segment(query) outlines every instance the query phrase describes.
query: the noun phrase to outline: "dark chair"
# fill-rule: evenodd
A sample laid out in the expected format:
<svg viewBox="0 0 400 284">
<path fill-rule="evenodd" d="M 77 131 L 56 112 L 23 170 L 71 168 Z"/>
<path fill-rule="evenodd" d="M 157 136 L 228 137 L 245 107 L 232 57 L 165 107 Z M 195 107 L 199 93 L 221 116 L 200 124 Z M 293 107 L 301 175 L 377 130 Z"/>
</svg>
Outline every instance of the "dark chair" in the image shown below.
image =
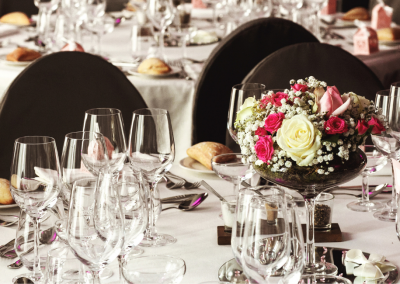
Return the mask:
<svg viewBox="0 0 400 284">
<path fill-rule="evenodd" d="M 276 18 L 262 18 L 247 23 L 241 26 L 221 41 L 221 42 L 214 50 L 206 62 L 195 88 L 194 125 L 193 142 L 211 141 L 225 144 L 227 117 L 231 89 L 233 85 L 238 84 L 245 78 L 246 74 L 264 58 L 270 54 L 283 47 L 297 43 L 304 42 L 319 42 L 310 32 L 299 25 L 287 20 Z"/>
<path fill-rule="evenodd" d="M 0 16 L 2 16 L 5 14 L 18 11 L 27 14 L 28 17 L 38 14 L 38 8 L 34 5 L 34 1 L 32 0 L 0 0 Z"/>
<path fill-rule="evenodd" d="M 338 47 L 326 44 L 316 43 L 302 43 L 290 46 L 281 49 L 268 56 L 257 65 L 247 76 L 243 82 L 249 83 L 254 82 L 265 84 L 267 89 L 273 89 L 288 88 L 290 79 L 303 79 L 309 76 L 313 76 L 318 79 L 324 81 L 330 86 L 335 85 L 341 93 L 352 91 L 371 100 L 375 100 L 375 95 L 377 91 L 384 89 L 382 84 L 374 73 L 361 61 L 351 54 Z"/>
<path fill-rule="evenodd" d="M 10 178 L 10 167 L 12 159 L 14 140 L 22 136 L 43 135 L 55 138 L 59 155 L 61 155 L 65 134 L 82 130 L 85 110 L 103 107 L 116 108 L 122 111 L 126 136 L 128 136 L 133 110 L 147 107 L 139 92 L 119 69 L 101 58 L 87 53 L 73 52 L 61 52 L 46 56 L 36 61 L 24 70 L 11 84 L 3 100 L 0 112 L 0 178 Z"/>
</svg>

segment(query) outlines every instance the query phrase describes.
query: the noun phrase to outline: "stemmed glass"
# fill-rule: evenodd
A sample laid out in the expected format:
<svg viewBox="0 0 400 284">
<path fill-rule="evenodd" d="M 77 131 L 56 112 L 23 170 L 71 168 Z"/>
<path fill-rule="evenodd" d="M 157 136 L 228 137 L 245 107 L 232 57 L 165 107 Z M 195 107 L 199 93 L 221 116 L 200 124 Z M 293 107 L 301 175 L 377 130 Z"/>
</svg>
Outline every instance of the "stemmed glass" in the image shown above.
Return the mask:
<svg viewBox="0 0 400 284">
<path fill-rule="evenodd" d="M 100 33 L 96 31 L 100 29 L 105 25 L 102 22 L 105 13 L 106 7 L 106 0 L 85 0 L 85 26 L 92 34 L 92 53 L 99 54 L 100 47 L 99 43 L 100 39 Z M 94 40 L 95 37 L 97 37 L 97 41 Z"/>
<path fill-rule="evenodd" d="M 33 136 L 29 137 L 22 137 L 15 140 L 13 159 L 11 167 L 11 183 L 10 188 L 12 196 L 15 201 L 25 213 L 29 215 L 34 226 L 34 243 L 33 273 L 24 276 L 36 282 L 42 278 L 43 274 L 41 270 L 39 254 L 38 250 L 40 242 L 40 223 L 46 212 L 56 204 L 58 195 L 60 191 L 60 169 L 57 150 L 55 141 L 52 137 L 38 136 Z"/>
<path fill-rule="evenodd" d="M 254 195 L 249 204 L 249 210 L 245 222 L 243 246 L 241 257 L 243 269 L 248 278 L 250 278 L 260 283 L 267 283 L 268 279 L 276 268 L 281 264 L 283 259 L 288 259 L 291 247 L 289 223 L 287 213 L 287 208 L 285 192 L 280 189 L 275 189 L 260 195 Z"/>
<path fill-rule="evenodd" d="M 366 168 L 362 171 L 362 188 L 361 201 L 355 201 L 346 205 L 350 210 L 362 212 L 366 212 L 375 211 L 383 208 L 386 206 L 382 203 L 377 201 L 370 201 L 369 196 L 369 185 L 368 180 L 370 175 L 380 170 L 386 165 L 387 161 L 387 157 L 383 154 L 374 146 L 370 145 L 365 145 L 367 146 L 363 146 L 363 150 L 367 156 L 367 164 Z"/>
<path fill-rule="evenodd" d="M 391 200 L 388 204 L 389 208 L 379 211 L 375 212 L 373 216 L 381 221 L 385 221 L 394 222 L 396 218 L 397 212 L 397 200 L 395 178 L 393 167 L 393 163 L 392 159 L 397 159 L 398 153 L 397 153 L 400 148 L 400 144 L 398 140 L 393 135 L 396 133 L 391 130 L 389 121 L 389 129 L 385 132 L 381 134 L 377 135 L 371 134 L 372 140 L 377 149 L 389 159 L 387 160 L 391 163 L 392 173 L 392 196 Z M 389 90 L 384 90 L 377 93 L 375 103 L 377 107 L 382 108 L 382 113 L 378 115 L 384 115 L 390 122 L 390 111 L 396 112 L 396 105 L 389 95 Z M 397 127 L 396 126 L 392 124 L 393 127 Z"/>
<path fill-rule="evenodd" d="M 236 120 L 236 115 L 241 109 L 245 100 L 248 98 L 253 97 L 257 100 L 261 99 L 262 94 L 265 90 L 265 85 L 257 83 L 247 83 L 243 84 L 234 85 L 232 88 L 229 108 L 228 113 L 228 119 L 227 128 L 231 137 L 237 144 L 238 142 L 237 132 L 234 125 Z"/>
<path fill-rule="evenodd" d="M 211 161 L 212 168 L 217 175 L 221 178 L 232 183 L 233 183 L 233 195 L 237 196 L 238 190 L 240 186 L 241 181 L 251 178 L 253 174 L 252 168 L 250 163 L 243 163 L 241 154 L 230 153 L 228 154 L 224 154 L 218 155 L 213 157 Z"/>
<path fill-rule="evenodd" d="M 78 259 L 91 270 L 93 277 L 93 284 L 101 284 L 99 275 L 102 270 L 120 254 L 124 241 L 124 219 L 118 194 L 112 183 L 112 174 L 107 169 L 100 171 L 98 179 L 83 179 L 75 182 L 71 196 L 69 215 L 67 229 L 67 239 L 69 245 Z"/>
<path fill-rule="evenodd" d="M 66 17 L 69 31 L 69 38 L 68 40 L 70 44 L 74 44 L 81 41 L 80 34 L 80 30 L 84 19 L 85 11 L 85 0 L 61 0 L 61 4 L 62 12 Z"/>
<path fill-rule="evenodd" d="M 36 26 L 38 37 L 38 45 L 40 50 L 43 51 L 50 49 L 45 45 L 48 45 L 50 41 L 49 35 L 50 19 L 51 14 L 57 9 L 60 0 L 35 0 L 34 3 L 39 9 L 37 22 Z"/>
<path fill-rule="evenodd" d="M 292 19 L 290 19 L 294 22 L 297 22 L 297 11 L 302 8 L 303 4 L 305 0 L 281 0 L 280 3 L 281 6 L 285 9 L 289 11 L 289 16 L 290 14 L 292 15 Z"/>
<path fill-rule="evenodd" d="M 142 179 L 149 183 L 149 190 L 148 194 L 149 198 L 149 220 L 144 238 L 140 245 L 151 247 L 168 245 L 176 242 L 175 238 L 169 235 L 163 234 L 158 234 L 155 225 L 160 209 L 159 193 L 157 188 L 157 184 L 172 165 L 175 155 L 175 147 L 172 127 L 168 111 L 161 109 L 153 109 L 141 109 L 134 111 L 132 120 L 128 148 L 129 146 L 128 155 L 133 172 L 140 173 Z"/>
<path fill-rule="evenodd" d="M 176 11 L 173 5 L 172 0 L 149 0 L 147 7 L 147 15 L 154 27 L 160 31 L 158 38 L 159 44 L 159 57 L 165 61 L 167 59 L 164 52 L 164 38 L 167 27 L 171 24 L 175 16 Z"/>
<path fill-rule="evenodd" d="M 325 6 L 327 2 L 327 0 L 304 0 L 304 4 L 305 3 L 307 8 L 310 12 L 315 14 L 316 20 L 314 24 L 314 29 L 316 37 L 321 40 L 321 36 L 319 22 L 320 24 L 320 12 L 323 6 Z"/>
<path fill-rule="evenodd" d="M 215 28 L 216 27 L 217 21 L 217 16 L 216 12 L 217 8 L 217 5 L 223 1 L 220 0 L 204 0 L 202 1 L 207 7 L 212 9 L 212 24 Z"/>
<path fill-rule="evenodd" d="M 85 111 L 85 114 L 83 130 L 86 131 L 101 133 L 104 137 L 109 159 L 109 165 L 111 173 L 117 173 L 122 169 L 126 158 L 126 142 L 125 138 L 123 118 L 120 110 L 113 108 L 96 108 Z"/>
</svg>

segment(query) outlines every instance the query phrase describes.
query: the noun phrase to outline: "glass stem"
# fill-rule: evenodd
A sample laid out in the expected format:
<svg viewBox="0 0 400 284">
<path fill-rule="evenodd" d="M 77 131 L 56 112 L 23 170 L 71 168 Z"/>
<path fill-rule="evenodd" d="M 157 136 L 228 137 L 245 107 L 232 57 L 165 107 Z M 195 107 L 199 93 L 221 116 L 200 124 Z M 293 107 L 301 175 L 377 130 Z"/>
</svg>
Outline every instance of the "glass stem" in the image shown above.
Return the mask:
<svg viewBox="0 0 400 284">
<path fill-rule="evenodd" d="M 306 267 L 314 267 L 315 265 L 315 249 L 314 228 L 314 217 L 315 203 L 315 199 L 313 198 L 305 198 L 306 216 Z"/>
<path fill-rule="evenodd" d="M 40 51 L 44 51 L 46 49 L 45 46 L 47 43 L 47 39 L 49 27 L 50 18 L 51 14 L 51 10 L 50 10 L 43 6 L 40 6 L 39 9 L 37 27 L 36 26 L 38 37 L 38 41 L 39 49 Z"/>
<path fill-rule="evenodd" d="M 33 223 L 34 227 L 34 252 L 33 269 L 33 273 L 36 279 L 38 277 L 40 278 L 42 274 L 41 269 L 40 263 L 39 248 L 40 240 L 39 242 L 40 224 L 38 218 L 32 218 Z"/>
<path fill-rule="evenodd" d="M 124 278 L 123 275 L 123 264 L 125 260 L 125 256 L 127 255 L 123 254 L 125 255 L 120 255 L 118 256 L 119 268 L 119 281 L 121 284 L 125 284 L 126 283 Z"/>
<path fill-rule="evenodd" d="M 92 271 L 93 282 L 91 283 L 96 284 L 101 284 L 100 277 L 100 271 Z"/>
<path fill-rule="evenodd" d="M 367 175 L 364 173 L 362 173 L 362 191 L 361 200 L 361 204 L 368 204 L 369 202 L 369 182 L 368 175 Z"/>
<path fill-rule="evenodd" d="M 95 33 L 96 42 L 95 47 L 95 54 L 100 55 L 101 53 L 101 37 L 100 33 Z"/>
<path fill-rule="evenodd" d="M 389 159 L 391 164 L 392 172 L 392 199 L 390 207 L 390 212 L 391 214 L 395 214 L 397 211 L 397 199 L 396 190 L 395 179 L 395 175 L 393 161 L 392 159 Z"/>
<path fill-rule="evenodd" d="M 166 61 L 166 59 L 164 51 L 164 38 L 166 30 L 166 27 L 164 27 L 164 24 L 161 29 L 159 40 L 159 46 L 161 58 L 165 61 Z"/>
<path fill-rule="evenodd" d="M 154 239 L 157 235 L 157 231 L 155 227 L 155 222 L 156 217 L 155 210 L 155 204 L 154 200 L 155 196 L 155 192 L 158 181 L 154 182 L 149 182 L 149 187 L 148 206 L 149 206 L 148 223 L 146 229 L 144 238 L 150 240 Z"/>
</svg>

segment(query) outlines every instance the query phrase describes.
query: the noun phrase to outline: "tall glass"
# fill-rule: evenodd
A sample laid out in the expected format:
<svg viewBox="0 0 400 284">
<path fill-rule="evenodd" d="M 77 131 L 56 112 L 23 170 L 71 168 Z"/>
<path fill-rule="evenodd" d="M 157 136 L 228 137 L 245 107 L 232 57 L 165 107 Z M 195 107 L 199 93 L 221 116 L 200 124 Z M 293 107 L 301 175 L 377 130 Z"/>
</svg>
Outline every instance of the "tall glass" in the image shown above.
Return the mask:
<svg viewBox="0 0 400 284">
<path fill-rule="evenodd" d="M 33 273 L 24 276 L 36 282 L 42 278 L 43 274 L 41 270 L 39 254 L 40 236 L 39 237 L 41 219 L 45 216 L 46 212 L 52 208 L 57 203 L 57 197 L 60 191 L 60 168 L 55 140 L 51 137 L 39 136 L 32 136 L 28 137 L 22 137 L 15 140 L 13 159 L 11 167 L 11 182 L 10 189 L 14 200 L 26 214 L 30 217 L 34 227 L 34 255 L 32 267 Z"/>
<path fill-rule="evenodd" d="M 109 160 L 110 171 L 115 174 L 122 169 L 126 158 L 126 143 L 124 129 L 124 124 L 121 111 L 114 108 L 96 108 L 85 111 L 85 114 L 83 130 L 86 131 L 101 133 L 104 137 L 108 154 Z"/>
<path fill-rule="evenodd" d="M 321 40 L 320 25 L 320 11 L 322 8 L 322 7 L 326 5 L 327 1 L 328 0 L 304 0 L 304 5 L 305 3 L 306 7 L 310 12 L 310 14 L 313 14 L 314 13 L 316 17 L 316 21 L 314 22 L 314 26 L 315 36 L 320 40 Z"/>
<path fill-rule="evenodd" d="M 230 102 L 228 113 L 228 120 L 227 127 L 230 135 L 237 144 L 238 142 L 237 132 L 234 125 L 236 120 L 236 115 L 242 108 L 244 101 L 248 98 L 253 97 L 257 100 L 261 99 L 262 94 L 265 90 L 265 85 L 257 83 L 247 83 L 243 84 L 239 84 L 232 87 Z"/>
<path fill-rule="evenodd" d="M 50 37 L 49 33 L 50 23 L 50 17 L 52 13 L 56 10 L 59 4 L 60 0 L 34 0 L 34 4 L 39 8 L 38 17 L 36 26 L 38 37 L 38 44 L 40 51 L 44 51 L 49 50 Z"/>
<path fill-rule="evenodd" d="M 175 238 L 169 235 L 163 234 L 158 234 L 155 226 L 159 202 L 159 195 L 157 185 L 167 171 L 171 168 L 175 155 L 175 147 L 172 127 L 170 117 L 168 111 L 163 109 L 153 109 L 141 109 L 134 111 L 132 121 L 128 147 L 128 155 L 133 171 L 140 174 L 142 179 L 149 184 L 148 205 L 149 203 L 149 220 L 144 238 L 140 245 L 152 247 L 157 246 L 164 246 L 176 242 Z"/>
</svg>

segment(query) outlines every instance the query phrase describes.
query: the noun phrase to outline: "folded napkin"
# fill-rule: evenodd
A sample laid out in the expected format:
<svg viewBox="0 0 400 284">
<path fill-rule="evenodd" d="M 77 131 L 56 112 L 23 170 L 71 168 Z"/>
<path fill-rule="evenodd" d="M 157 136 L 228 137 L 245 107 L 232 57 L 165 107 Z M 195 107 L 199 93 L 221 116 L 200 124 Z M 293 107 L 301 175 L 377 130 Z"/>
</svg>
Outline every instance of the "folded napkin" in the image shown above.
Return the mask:
<svg viewBox="0 0 400 284">
<path fill-rule="evenodd" d="M 18 27 L 11 25 L 5 24 L 1 24 L 0 27 L 0 37 L 8 36 L 14 34 L 18 33 L 19 31 Z"/>
<path fill-rule="evenodd" d="M 389 262 L 385 261 L 386 258 L 382 255 L 374 254 L 370 254 L 369 259 L 366 258 L 361 250 L 357 249 L 350 249 L 346 254 L 344 262 L 346 269 L 347 274 L 352 274 L 356 277 L 353 283 L 370 283 L 368 284 L 375 283 L 380 279 L 384 278 L 384 273 L 396 269 L 395 265 Z"/>
<path fill-rule="evenodd" d="M 187 74 L 194 80 L 197 80 L 203 68 L 204 64 L 202 63 L 192 63 L 194 64 L 189 64 L 184 66 L 184 69 Z"/>
</svg>

